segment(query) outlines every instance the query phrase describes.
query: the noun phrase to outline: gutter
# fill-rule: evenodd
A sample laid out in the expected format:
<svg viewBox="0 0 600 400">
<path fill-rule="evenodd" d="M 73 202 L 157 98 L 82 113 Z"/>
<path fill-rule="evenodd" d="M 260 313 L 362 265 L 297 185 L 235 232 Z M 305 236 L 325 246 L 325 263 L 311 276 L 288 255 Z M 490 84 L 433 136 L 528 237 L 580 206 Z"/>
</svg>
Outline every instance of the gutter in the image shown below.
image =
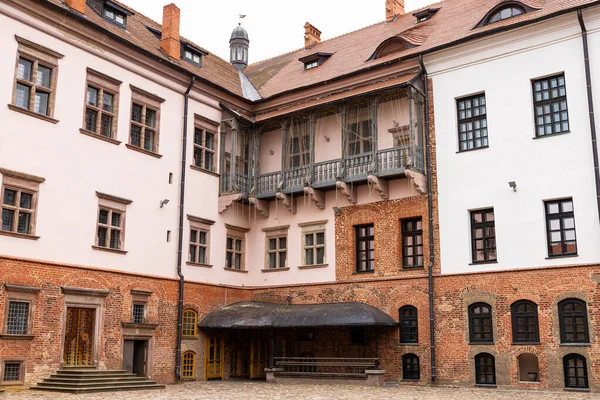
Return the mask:
<svg viewBox="0 0 600 400">
<path fill-rule="evenodd" d="M 177 327 L 176 359 L 175 364 L 175 375 L 177 380 L 181 380 L 181 355 L 182 333 L 183 306 L 184 304 L 184 276 L 182 273 L 182 262 L 183 232 L 184 216 L 186 172 L 187 156 L 187 139 L 189 99 L 189 94 L 196 80 L 195 74 L 191 79 L 190 83 L 184 95 L 183 135 L 182 146 L 181 169 L 180 194 L 178 230 L 177 270 L 177 274 L 179 279 L 179 297 L 178 304 Z"/>
<path fill-rule="evenodd" d="M 431 363 L 431 383 L 434 383 L 437 375 L 435 349 L 436 351 L 435 338 L 435 323 L 434 300 L 434 285 L 433 268 L 435 259 L 434 248 L 434 244 L 433 203 L 432 205 L 433 197 L 432 170 L 431 165 L 430 136 L 430 127 L 429 114 L 430 110 L 429 97 L 429 89 L 428 74 L 423 61 L 422 56 L 419 56 L 419 63 L 421 68 L 424 81 L 425 103 L 425 136 L 426 144 L 425 149 L 426 153 L 427 173 L 428 211 L 429 249 L 428 284 L 429 310 L 430 349 Z"/>
<path fill-rule="evenodd" d="M 578 9 L 577 15 L 581 29 L 584 54 L 584 60 L 587 92 L 588 106 L 590 125 L 592 148 L 593 154 L 596 196 L 598 211 L 598 216 L 600 220 L 600 171 L 598 155 L 598 150 L 593 98 L 590 63 L 588 43 L 587 35 L 587 31 L 583 17 L 583 13 L 581 9 Z"/>
</svg>

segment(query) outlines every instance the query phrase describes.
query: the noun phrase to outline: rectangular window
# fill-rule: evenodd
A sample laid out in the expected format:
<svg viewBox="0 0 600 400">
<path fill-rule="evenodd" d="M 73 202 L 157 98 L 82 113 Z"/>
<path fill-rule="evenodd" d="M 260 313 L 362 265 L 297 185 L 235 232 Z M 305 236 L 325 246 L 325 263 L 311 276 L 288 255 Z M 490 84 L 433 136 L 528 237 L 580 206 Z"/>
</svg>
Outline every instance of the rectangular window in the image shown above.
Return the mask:
<svg viewBox="0 0 600 400">
<path fill-rule="evenodd" d="M 227 236 L 227 256 L 226 258 L 227 268 L 242 270 L 243 248 L 243 239 Z"/>
<path fill-rule="evenodd" d="M 567 255 L 577 255 L 577 247 L 575 225 L 573 202 L 571 198 L 558 200 L 546 201 L 545 204 L 547 231 L 548 251 L 549 257 Z"/>
<path fill-rule="evenodd" d="M 35 226 L 38 192 L 40 183 L 44 182 L 45 179 L 22 173 L 4 169 L 0 169 L 3 179 L 0 193 L 1 219 L 1 232 L 13 234 L 33 236 L 35 233 Z"/>
<path fill-rule="evenodd" d="M 464 151 L 487 147 L 488 145 L 488 138 L 485 93 L 473 96 L 459 99 L 456 100 L 457 104 L 459 144 L 459 151 Z"/>
<path fill-rule="evenodd" d="M 164 100 L 156 96 L 137 88 L 131 86 L 132 92 L 132 101 L 130 121 L 130 134 L 129 145 L 135 148 L 152 153 L 158 153 L 160 117 L 160 105 Z"/>
<path fill-rule="evenodd" d="M 135 303 L 133 304 L 132 313 L 132 319 L 133 323 L 137 324 L 141 324 L 146 322 L 146 305 L 143 303 Z"/>
<path fill-rule="evenodd" d="M 193 160 L 194 166 L 211 172 L 215 172 L 215 158 L 216 134 L 200 127 L 196 127 L 194 131 L 194 156 Z"/>
<path fill-rule="evenodd" d="M 215 222 L 213 221 L 194 216 L 188 215 L 188 219 L 190 226 L 189 255 L 188 264 L 201 264 L 207 266 L 210 264 L 209 256 L 210 228 Z"/>
<path fill-rule="evenodd" d="M 321 265 L 325 264 L 325 231 L 317 232 L 304 233 L 304 265 Z"/>
<path fill-rule="evenodd" d="M 374 251 L 374 224 L 355 227 L 356 243 L 356 268 L 357 272 L 369 272 L 374 271 L 375 254 Z"/>
<path fill-rule="evenodd" d="M 124 13 L 110 6 L 104 5 L 104 10 L 103 15 L 104 19 L 120 27 L 124 28 L 126 25 L 126 21 L 127 15 Z"/>
<path fill-rule="evenodd" d="M 496 239 L 495 228 L 494 209 L 487 209 L 485 210 L 470 211 L 471 223 L 472 245 L 472 263 L 483 263 L 497 260 Z"/>
<path fill-rule="evenodd" d="M 403 265 L 403 269 L 418 268 L 423 267 L 423 243 L 422 218 L 412 218 L 414 219 L 403 220 L 401 224 L 402 226 L 402 243 Z"/>
<path fill-rule="evenodd" d="M 83 129 L 88 132 L 94 133 L 110 139 L 115 139 L 116 137 L 118 106 L 118 99 L 119 89 L 121 82 L 88 68 L 87 73 L 87 84 L 85 102 L 85 112 L 84 116 Z"/>
<path fill-rule="evenodd" d="M 287 260 L 287 236 L 283 236 L 279 237 L 267 237 L 267 269 L 285 268 Z"/>
<path fill-rule="evenodd" d="M 371 119 L 365 120 L 358 123 L 350 123 L 347 128 L 348 144 L 348 156 L 357 155 L 372 152 L 372 144 Z"/>
<path fill-rule="evenodd" d="M 100 249 L 108 249 L 122 252 L 124 249 L 125 223 L 126 207 L 132 201 L 118 197 L 96 192 L 99 199 L 99 208 L 97 220 L 96 238 L 95 243 L 95 248 Z"/>
<path fill-rule="evenodd" d="M 532 81 L 533 89 L 535 116 L 536 136 L 541 137 L 555 134 L 568 132 L 570 128 L 569 126 L 565 80 L 564 72 L 557 75 Z"/>
<path fill-rule="evenodd" d="M 15 37 L 18 43 L 18 56 L 15 74 L 15 81 L 12 102 L 12 106 L 16 106 L 18 110 L 25 110 L 28 112 L 47 117 L 52 117 L 54 113 L 54 102 L 58 69 L 58 61 L 63 55 L 19 37 Z"/>
<path fill-rule="evenodd" d="M 1 384 L 8 385 L 12 384 L 17 386 L 23 382 L 23 376 L 24 370 L 22 361 L 16 361 L 8 360 L 3 362 L 2 367 L 2 378 L 0 381 Z"/>
<path fill-rule="evenodd" d="M 288 153 L 288 163 L 287 168 L 295 168 L 303 166 L 307 166 L 310 164 L 311 146 L 309 123 L 303 119 L 298 120 L 294 118 L 292 125 L 289 130 L 288 137 L 287 151 Z"/>
<path fill-rule="evenodd" d="M 29 311 L 30 303 L 26 301 L 21 301 L 11 300 L 8 304 L 8 312 L 5 332 L 9 335 L 26 335 L 28 332 L 29 315 Z"/>
</svg>

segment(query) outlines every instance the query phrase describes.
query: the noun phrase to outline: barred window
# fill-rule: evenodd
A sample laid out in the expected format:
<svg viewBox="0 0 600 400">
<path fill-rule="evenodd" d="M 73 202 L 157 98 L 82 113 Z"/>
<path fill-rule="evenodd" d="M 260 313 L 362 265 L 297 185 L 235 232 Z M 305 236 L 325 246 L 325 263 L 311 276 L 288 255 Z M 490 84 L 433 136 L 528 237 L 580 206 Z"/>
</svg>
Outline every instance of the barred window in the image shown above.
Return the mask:
<svg viewBox="0 0 600 400">
<path fill-rule="evenodd" d="M 285 268 L 287 261 L 287 236 L 281 236 L 279 237 L 267 237 L 267 268 L 270 269 Z"/>
<path fill-rule="evenodd" d="M 194 310 L 189 309 L 184 311 L 183 315 L 182 328 L 182 336 L 185 338 L 195 338 L 197 333 L 198 313 Z"/>
<path fill-rule="evenodd" d="M 527 300 L 522 300 L 516 302 L 511 305 L 512 326 L 513 332 L 513 343 L 539 343 L 539 336 L 538 315 L 537 304 Z"/>
<path fill-rule="evenodd" d="M 495 366 L 495 360 L 493 356 L 486 353 L 482 353 L 475 356 L 476 380 L 476 384 L 489 385 L 496 385 Z"/>
<path fill-rule="evenodd" d="M 566 388 L 585 389 L 589 387 L 588 383 L 587 366 L 586 358 L 584 356 L 577 354 L 568 354 L 563 359 L 564 375 Z"/>
<path fill-rule="evenodd" d="M 487 147 L 489 145 L 488 140 L 487 111 L 485 93 L 473 96 L 459 99 L 456 100 L 457 104 L 458 119 L 459 151 L 464 151 Z"/>
<path fill-rule="evenodd" d="M 403 264 L 403 268 L 407 269 L 423 267 L 423 243 L 422 218 L 412 218 L 414 219 L 402 220 L 402 242 Z"/>
<path fill-rule="evenodd" d="M 182 361 L 182 379 L 195 379 L 196 359 L 196 355 L 193 351 L 188 351 L 183 354 Z"/>
<path fill-rule="evenodd" d="M 472 248 L 472 259 L 473 263 L 478 263 L 496 261 L 497 259 L 496 239 L 495 226 L 494 209 L 471 211 Z"/>
<path fill-rule="evenodd" d="M 21 372 L 22 362 L 5 362 L 3 369 L 3 376 L 2 383 L 20 382 L 22 380 L 21 376 Z"/>
<path fill-rule="evenodd" d="M 356 268 L 357 272 L 367 272 L 374 271 L 375 260 L 374 243 L 374 224 L 355 227 L 356 243 Z"/>
<path fill-rule="evenodd" d="M 146 322 L 146 304 L 140 303 L 135 303 L 133 304 L 132 313 L 132 319 L 133 323 L 138 324 L 142 324 Z"/>
<path fill-rule="evenodd" d="M 577 299 L 565 299 L 558 304 L 561 343 L 589 343 L 589 337 L 587 311 L 586 303 L 584 301 Z"/>
<path fill-rule="evenodd" d="M 216 134 L 199 127 L 196 127 L 194 131 L 194 152 L 193 165 L 198 168 L 213 172 L 215 171 L 215 158 Z"/>
<path fill-rule="evenodd" d="M 485 303 L 476 303 L 469 306 L 469 312 L 468 310 L 469 324 L 470 342 L 475 343 L 489 343 L 493 342 L 492 318 L 491 307 Z"/>
<path fill-rule="evenodd" d="M 402 379 L 405 380 L 414 380 L 412 381 L 420 380 L 420 372 L 419 357 L 414 354 L 406 354 L 402 356 Z"/>
<path fill-rule="evenodd" d="M 28 333 L 29 311 L 30 303 L 22 301 L 15 301 L 11 300 L 8 304 L 8 312 L 6 326 L 6 334 L 13 335 L 25 335 Z"/>
<path fill-rule="evenodd" d="M 400 343 L 418 343 L 418 316 L 417 309 L 413 306 L 404 306 L 399 310 L 400 328 Z"/>
<path fill-rule="evenodd" d="M 555 134 L 568 132 L 570 128 L 569 123 L 567 101 L 565 79 L 564 73 L 557 75 L 532 81 L 533 89 L 535 116 L 536 136 L 541 137 Z"/>
<path fill-rule="evenodd" d="M 549 257 L 565 255 L 573 255 L 577 254 L 577 246 L 573 202 L 571 198 L 545 202 L 547 233 L 548 249 Z"/>
</svg>

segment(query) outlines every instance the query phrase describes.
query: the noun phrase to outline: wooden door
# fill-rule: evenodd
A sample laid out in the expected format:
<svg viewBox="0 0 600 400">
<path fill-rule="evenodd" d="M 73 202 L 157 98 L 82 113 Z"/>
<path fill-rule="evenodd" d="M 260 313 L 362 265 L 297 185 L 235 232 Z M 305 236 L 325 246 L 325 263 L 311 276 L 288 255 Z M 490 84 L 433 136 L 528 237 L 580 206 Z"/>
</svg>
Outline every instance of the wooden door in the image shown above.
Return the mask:
<svg viewBox="0 0 600 400">
<path fill-rule="evenodd" d="M 208 337 L 206 342 L 205 359 L 205 380 L 212 379 L 224 379 L 224 339 L 217 337 Z"/>
<path fill-rule="evenodd" d="M 93 336 L 95 325 L 95 309 L 89 308 L 77 308 L 69 307 L 67 310 L 63 361 L 65 366 L 88 366 L 93 365 L 92 353 L 93 343 Z"/>
<path fill-rule="evenodd" d="M 250 379 L 265 378 L 266 374 L 265 370 L 267 363 L 267 342 L 263 340 L 254 340 L 251 344 Z"/>
</svg>

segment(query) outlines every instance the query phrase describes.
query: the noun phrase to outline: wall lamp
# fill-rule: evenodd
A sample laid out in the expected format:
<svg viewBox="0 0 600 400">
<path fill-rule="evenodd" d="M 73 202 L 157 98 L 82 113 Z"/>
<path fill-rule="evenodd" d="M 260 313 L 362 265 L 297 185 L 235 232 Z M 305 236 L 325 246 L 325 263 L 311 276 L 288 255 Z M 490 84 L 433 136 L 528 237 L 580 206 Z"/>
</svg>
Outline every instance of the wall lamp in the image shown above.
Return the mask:
<svg viewBox="0 0 600 400">
<path fill-rule="evenodd" d="M 168 199 L 163 199 L 165 200 L 161 200 L 160 203 L 160 208 L 161 208 L 165 207 L 163 206 L 169 203 L 171 201 Z"/>
<path fill-rule="evenodd" d="M 512 188 L 514 192 L 517 192 L 517 185 L 515 181 L 511 181 L 507 183 L 510 185 L 508 186 Z"/>
</svg>

